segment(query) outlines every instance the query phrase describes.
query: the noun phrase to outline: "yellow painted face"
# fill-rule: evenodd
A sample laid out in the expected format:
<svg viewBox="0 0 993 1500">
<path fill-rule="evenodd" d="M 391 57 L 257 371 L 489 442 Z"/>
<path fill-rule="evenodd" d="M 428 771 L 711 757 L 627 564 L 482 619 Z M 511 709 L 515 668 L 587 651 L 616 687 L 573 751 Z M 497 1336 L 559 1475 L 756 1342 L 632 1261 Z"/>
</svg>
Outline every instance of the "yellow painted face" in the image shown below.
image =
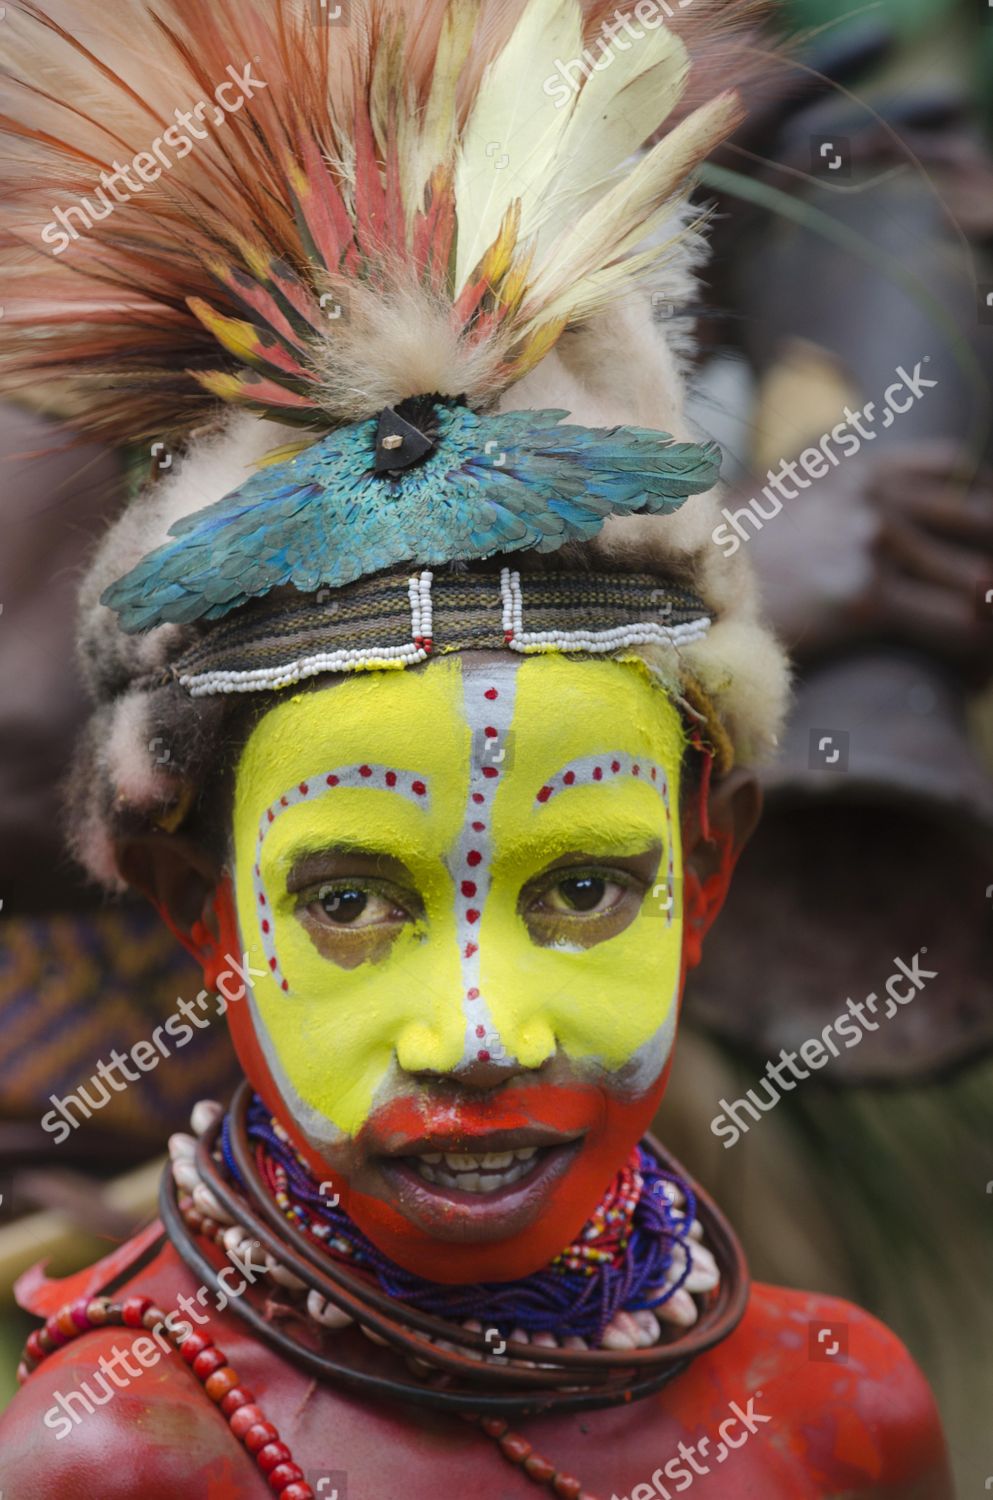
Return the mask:
<svg viewBox="0 0 993 1500">
<path fill-rule="evenodd" d="M 414 1095 L 423 1080 L 458 1079 L 487 1062 L 494 1081 L 530 1075 L 563 1058 L 573 1079 L 629 1100 L 645 1097 L 664 1070 L 673 1040 L 681 961 L 679 777 L 685 739 L 676 709 L 639 664 L 540 655 L 520 659 L 483 654 L 437 660 L 422 670 L 361 674 L 284 700 L 256 725 L 237 769 L 234 813 L 235 891 L 241 940 L 253 967 L 266 970 L 249 999 L 256 1043 L 290 1116 L 318 1151 L 356 1136 L 380 1105 Z"/>
</svg>

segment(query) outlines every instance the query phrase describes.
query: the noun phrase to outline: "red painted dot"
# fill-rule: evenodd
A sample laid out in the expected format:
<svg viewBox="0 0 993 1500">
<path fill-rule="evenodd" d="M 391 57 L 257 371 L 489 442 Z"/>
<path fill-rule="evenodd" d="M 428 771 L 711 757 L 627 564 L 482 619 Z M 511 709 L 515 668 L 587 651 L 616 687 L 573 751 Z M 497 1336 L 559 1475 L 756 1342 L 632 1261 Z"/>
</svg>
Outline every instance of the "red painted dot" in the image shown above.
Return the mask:
<svg viewBox="0 0 993 1500">
<path fill-rule="evenodd" d="M 256 864 L 254 873 L 257 877 L 260 876 L 260 868 L 258 864 Z"/>
<path fill-rule="evenodd" d="M 261 893 L 259 895 L 259 902 L 262 907 L 267 905 L 265 894 Z"/>
<path fill-rule="evenodd" d="M 273 823 L 275 815 L 272 809 L 267 810 L 267 815 L 269 823 Z"/>
<path fill-rule="evenodd" d="M 491 726 L 487 726 L 484 732 L 486 737 L 492 739 L 498 738 L 498 732 L 497 728 Z"/>
<path fill-rule="evenodd" d="M 397 782 L 397 774 L 392 770 L 387 770 L 385 777 L 386 785 L 391 788 L 395 786 Z"/>
<path fill-rule="evenodd" d="M 424 783 L 419 780 L 412 781 L 411 789 L 416 796 L 423 796 L 426 792 L 426 787 Z"/>
<path fill-rule="evenodd" d="M 478 951 L 478 945 L 469 941 L 465 946 L 464 955 L 467 959 L 473 957 Z"/>
<path fill-rule="evenodd" d="M 483 856 L 480 851 L 474 849 L 467 852 L 467 864 L 471 867 L 475 867 L 482 863 Z"/>
<path fill-rule="evenodd" d="M 269 964 L 271 971 L 275 972 L 277 966 L 277 962 L 275 957 L 270 957 Z"/>
<path fill-rule="evenodd" d="M 472 801 L 478 805 L 485 803 L 485 797 L 483 793 L 475 792 L 472 795 Z"/>
<path fill-rule="evenodd" d="M 477 1056 L 478 1060 L 485 1062 L 490 1061 L 490 1053 L 484 1049 L 478 1050 Z"/>
<path fill-rule="evenodd" d="M 470 924 L 474 924 L 479 921 L 480 913 L 477 909 L 469 908 L 466 913 L 466 919 Z"/>
<path fill-rule="evenodd" d="M 475 1033 L 479 1038 L 485 1037 L 486 1033 L 484 1025 L 478 1025 L 475 1029 Z"/>
<path fill-rule="evenodd" d="M 485 766 L 481 768 L 483 776 L 488 779 L 495 779 L 499 774 L 499 768 L 492 766 Z"/>
<path fill-rule="evenodd" d="M 575 773 L 572 771 L 567 771 L 563 776 L 563 781 L 565 785 L 573 785 L 576 779 Z"/>
<path fill-rule="evenodd" d="M 372 774 L 372 768 L 366 764 L 359 767 L 359 774 L 364 778 L 369 778 Z"/>
<path fill-rule="evenodd" d="M 601 767 L 598 766 L 593 768 L 593 779 L 598 781 L 602 779 L 603 772 Z"/>
<path fill-rule="evenodd" d="M 657 768 L 654 766 L 652 766 L 650 772 L 651 779 L 654 783 L 657 779 Z"/>
<path fill-rule="evenodd" d="M 468 1000 L 473 1001 L 478 1000 L 480 993 L 479 989 L 476 987 L 471 987 L 466 992 Z"/>
<path fill-rule="evenodd" d="M 262 920 L 261 926 L 263 933 L 268 933 L 270 930 L 270 924 L 268 920 Z"/>
<path fill-rule="evenodd" d="M 476 882 L 465 880 L 461 883 L 461 892 L 463 896 L 469 898 L 475 896 L 477 892 Z"/>
<path fill-rule="evenodd" d="M 548 785 L 542 787 L 537 796 L 537 800 L 541 803 L 546 803 L 553 793 L 553 788 Z"/>
<path fill-rule="evenodd" d="M 485 831 L 486 824 L 481 821 L 474 821 L 471 826 L 474 831 L 480 832 Z"/>
<path fill-rule="evenodd" d="M 303 796 L 307 796 L 309 793 L 309 786 L 306 782 L 302 782 L 299 787 L 300 792 Z"/>
<path fill-rule="evenodd" d="M 620 762 L 617 760 L 613 760 L 611 763 L 611 771 L 616 774 L 620 771 Z"/>
<path fill-rule="evenodd" d="M 283 979 L 281 987 L 284 992 L 288 992 L 289 987 L 287 981 Z"/>
<path fill-rule="evenodd" d="M 333 774 L 329 774 L 326 778 L 327 786 L 332 787 L 339 785 L 339 777 Z"/>
<path fill-rule="evenodd" d="M 285 808 L 288 806 L 287 798 L 284 796 L 280 798 L 280 805 Z"/>
<path fill-rule="evenodd" d="M 484 695 L 488 700 L 492 701 L 497 699 L 499 695 L 497 688 L 492 687 L 486 691 Z"/>
<path fill-rule="evenodd" d="M 636 764 L 632 766 L 632 774 L 636 776 L 640 775 L 640 765 Z"/>
</svg>

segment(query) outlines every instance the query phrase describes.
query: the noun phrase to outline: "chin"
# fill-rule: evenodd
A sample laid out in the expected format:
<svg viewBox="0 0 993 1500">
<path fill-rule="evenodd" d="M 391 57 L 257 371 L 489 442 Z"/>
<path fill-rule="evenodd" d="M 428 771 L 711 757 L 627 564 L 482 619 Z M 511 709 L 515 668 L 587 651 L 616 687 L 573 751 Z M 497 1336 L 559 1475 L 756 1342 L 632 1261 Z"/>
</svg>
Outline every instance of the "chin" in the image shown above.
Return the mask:
<svg viewBox="0 0 993 1500">
<path fill-rule="evenodd" d="M 374 1130 L 379 1141 L 385 1134 L 392 1144 L 389 1152 L 364 1153 L 364 1164 L 352 1179 L 347 1208 L 356 1224 L 381 1251 L 406 1270 L 430 1280 L 449 1284 L 517 1280 L 545 1268 L 578 1234 L 649 1125 L 664 1090 L 667 1068 L 650 1089 L 636 1099 L 624 1099 L 584 1086 L 522 1091 L 501 1101 L 499 1093 L 459 1110 L 456 1124 L 449 1109 L 444 1131 L 425 1130 L 424 1115 L 405 1100 L 376 1113 Z"/>
</svg>

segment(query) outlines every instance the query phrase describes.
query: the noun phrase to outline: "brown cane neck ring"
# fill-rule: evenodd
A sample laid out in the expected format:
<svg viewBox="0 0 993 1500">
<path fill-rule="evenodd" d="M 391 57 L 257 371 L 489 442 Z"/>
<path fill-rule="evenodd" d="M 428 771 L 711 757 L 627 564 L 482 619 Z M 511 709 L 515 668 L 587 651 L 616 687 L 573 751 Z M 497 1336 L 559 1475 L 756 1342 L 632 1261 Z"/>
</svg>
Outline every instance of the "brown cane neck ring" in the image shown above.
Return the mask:
<svg viewBox="0 0 993 1500">
<path fill-rule="evenodd" d="M 667 1344 L 632 1351 L 540 1349 L 542 1369 L 522 1368 L 519 1361 L 534 1362 L 532 1345 L 507 1342 L 504 1362 L 496 1363 L 483 1335 L 401 1304 L 330 1258 L 288 1222 L 259 1179 L 244 1125 L 250 1090 L 246 1082 L 239 1089 L 232 1108 L 231 1146 L 248 1198 L 236 1192 L 220 1172 L 212 1154 L 221 1127 L 219 1119 L 199 1143 L 196 1169 L 226 1210 L 305 1285 L 401 1353 L 432 1365 L 443 1378 L 459 1380 L 464 1389 L 456 1390 L 377 1375 L 356 1366 L 340 1364 L 274 1327 L 253 1305 L 245 1293 L 230 1304 L 255 1332 L 292 1362 L 325 1379 L 424 1405 L 463 1411 L 520 1414 L 542 1410 L 579 1410 L 605 1407 L 649 1395 L 682 1371 L 691 1358 L 728 1337 L 745 1311 L 749 1283 L 743 1253 L 729 1225 L 707 1195 L 694 1185 L 700 1221 L 721 1273 L 721 1283 L 692 1330 Z M 162 1212 L 168 1233 L 185 1263 L 212 1288 L 218 1288 L 218 1270 L 193 1241 L 177 1207 L 170 1173 L 163 1179 Z M 417 1334 L 429 1334 L 455 1346 L 483 1354 L 485 1362 L 442 1349 Z M 645 1138 L 648 1147 L 669 1169 L 680 1169 L 652 1137 Z"/>
</svg>

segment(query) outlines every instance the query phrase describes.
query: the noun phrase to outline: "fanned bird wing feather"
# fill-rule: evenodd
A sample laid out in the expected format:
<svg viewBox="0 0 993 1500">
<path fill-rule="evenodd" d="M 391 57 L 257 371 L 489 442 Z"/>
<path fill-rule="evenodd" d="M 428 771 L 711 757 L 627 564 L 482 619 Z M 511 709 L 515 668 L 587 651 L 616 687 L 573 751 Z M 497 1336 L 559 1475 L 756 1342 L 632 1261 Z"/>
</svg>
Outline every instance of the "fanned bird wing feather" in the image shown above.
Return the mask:
<svg viewBox="0 0 993 1500">
<path fill-rule="evenodd" d="M 119 613 L 123 630 L 134 632 L 159 624 L 219 618 L 245 602 L 289 583 L 304 592 L 339 585 L 398 564 L 431 565 L 523 549 L 554 551 L 569 540 L 594 537 L 610 514 L 673 512 L 689 495 L 711 489 L 719 477 L 720 457 L 716 446 L 674 443 L 668 435 L 637 428 L 590 429 L 562 423 L 566 411 L 513 412 L 481 418 L 462 406 L 442 411 L 438 448 L 420 467 L 406 472 L 395 486 L 373 473 L 377 423 L 372 421 L 336 432 L 282 464 L 263 469 L 226 498 L 174 524 L 169 541 L 106 591 L 102 601 Z"/>
</svg>

